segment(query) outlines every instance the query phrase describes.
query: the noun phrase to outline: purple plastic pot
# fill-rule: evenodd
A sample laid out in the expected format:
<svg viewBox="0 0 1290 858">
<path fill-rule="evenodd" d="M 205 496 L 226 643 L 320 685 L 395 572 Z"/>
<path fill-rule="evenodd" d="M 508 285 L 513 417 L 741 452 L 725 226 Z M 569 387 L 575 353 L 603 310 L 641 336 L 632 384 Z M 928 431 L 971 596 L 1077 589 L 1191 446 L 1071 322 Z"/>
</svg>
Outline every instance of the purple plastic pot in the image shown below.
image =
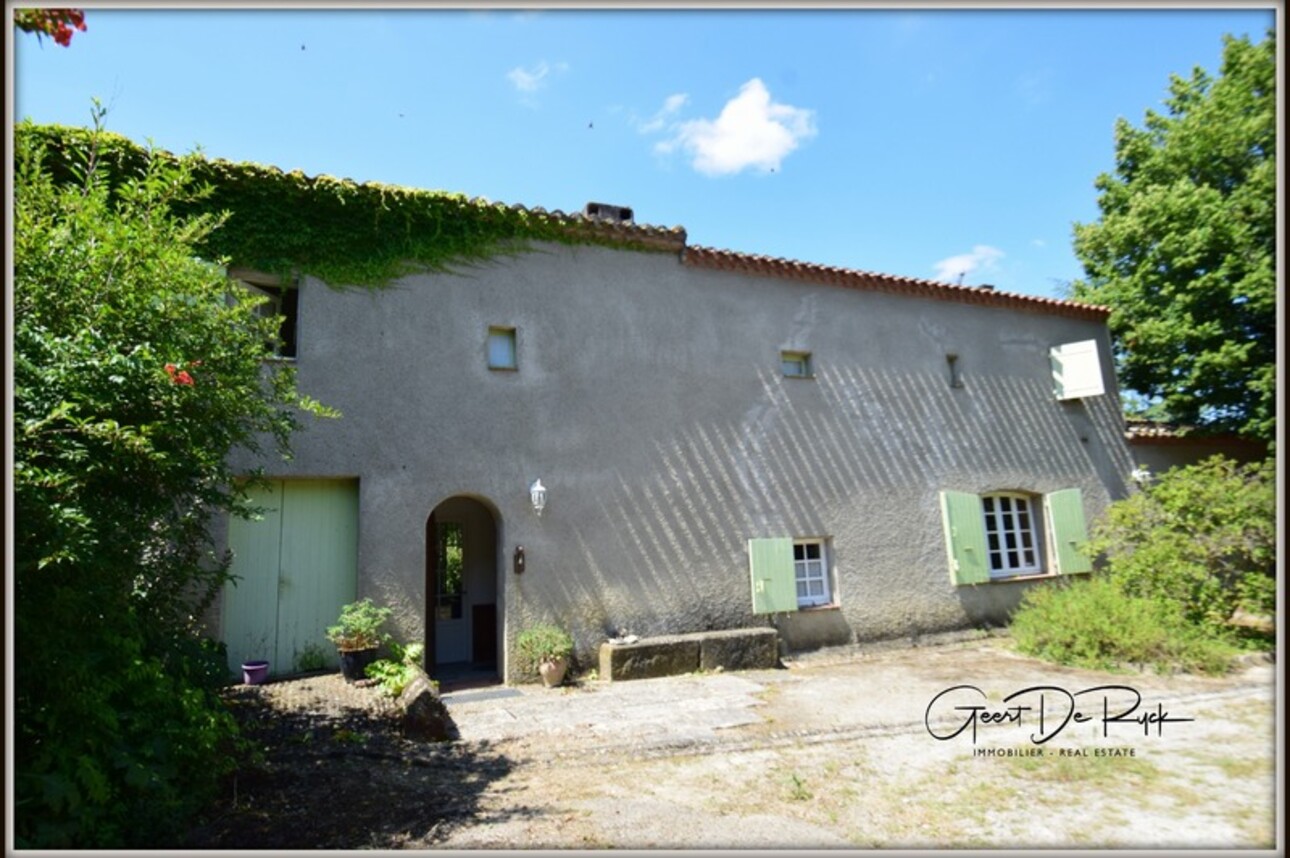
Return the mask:
<svg viewBox="0 0 1290 858">
<path fill-rule="evenodd" d="M 264 683 L 268 677 L 269 667 L 269 662 L 265 660 L 255 660 L 242 663 L 244 683 L 248 685 L 256 685 Z"/>
</svg>

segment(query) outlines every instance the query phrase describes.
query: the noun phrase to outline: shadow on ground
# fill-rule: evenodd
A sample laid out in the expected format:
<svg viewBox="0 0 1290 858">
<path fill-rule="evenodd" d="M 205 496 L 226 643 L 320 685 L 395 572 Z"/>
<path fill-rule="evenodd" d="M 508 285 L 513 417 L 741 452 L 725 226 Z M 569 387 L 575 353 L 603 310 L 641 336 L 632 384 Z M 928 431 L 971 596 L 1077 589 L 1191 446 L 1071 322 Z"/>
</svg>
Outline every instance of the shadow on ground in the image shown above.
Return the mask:
<svg viewBox="0 0 1290 858">
<path fill-rule="evenodd" d="M 514 763 L 485 743 L 445 742 L 436 744 L 405 739 L 391 714 L 355 707 L 342 707 L 327 713 L 278 707 L 252 687 L 229 688 L 224 694 L 246 737 L 258 751 L 223 784 L 221 795 L 181 846 L 191 849 L 315 849 L 397 848 L 409 841 L 432 842 L 447 837 L 461 824 L 479 824 L 481 794 L 511 771 Z M 522 817 L 531 813 L 523 803 L 508 804 L 508 817 Z"/>
</svg>

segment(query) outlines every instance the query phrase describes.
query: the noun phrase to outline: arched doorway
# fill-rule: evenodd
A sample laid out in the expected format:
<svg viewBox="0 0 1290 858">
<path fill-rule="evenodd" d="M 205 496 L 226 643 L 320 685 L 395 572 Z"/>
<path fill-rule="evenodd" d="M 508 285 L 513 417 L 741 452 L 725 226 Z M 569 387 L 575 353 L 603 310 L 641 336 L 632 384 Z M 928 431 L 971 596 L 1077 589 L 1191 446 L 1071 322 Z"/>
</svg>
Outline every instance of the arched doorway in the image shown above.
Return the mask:
<svg viewBox="0 0 1290 858">
<path fill-rule="evenodd" d="M 494 513 L 484 502 L 468 496 L 455 496 L 441 502 L 427 519 L 425 569 L 426 591 L 426 645 L 425 666 L 431 677 L 439 681 L 441 690 L 499 683 L 499 615 L 497 523 Z"/>
</svg>

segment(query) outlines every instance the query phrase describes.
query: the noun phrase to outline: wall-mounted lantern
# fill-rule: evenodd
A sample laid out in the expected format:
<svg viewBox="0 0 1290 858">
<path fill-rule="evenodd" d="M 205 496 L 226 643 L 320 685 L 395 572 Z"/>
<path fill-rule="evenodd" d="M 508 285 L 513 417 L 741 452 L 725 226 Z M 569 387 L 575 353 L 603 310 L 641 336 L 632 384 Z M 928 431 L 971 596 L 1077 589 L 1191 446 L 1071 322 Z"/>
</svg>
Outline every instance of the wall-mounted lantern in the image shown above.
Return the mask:
<svg viewBox="0 0 1290 858">
<path fill-rule="evenodd" d="M 530 498 L 535 511 L 540 517 L 546 504 L 547 496 L 547 490 L 542 484 L 541 480 L 537 479 L 529 488 Z"/>
</svg>

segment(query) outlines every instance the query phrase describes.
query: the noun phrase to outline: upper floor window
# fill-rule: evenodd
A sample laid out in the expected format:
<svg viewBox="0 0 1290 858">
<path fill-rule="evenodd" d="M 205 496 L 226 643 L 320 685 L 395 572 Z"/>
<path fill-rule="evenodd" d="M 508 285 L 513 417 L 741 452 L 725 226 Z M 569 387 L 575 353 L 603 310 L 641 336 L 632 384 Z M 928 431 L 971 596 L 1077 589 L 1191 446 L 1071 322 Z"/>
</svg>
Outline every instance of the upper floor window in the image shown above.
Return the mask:
<svg viewBox="0 0 1290 858">
<path fill-rule="evenodd" d="M 262 299 L 255 311 L 260 317 L 280 319 L 277 337 L 266 344 L 271 356 L 294 359 L 297 355 L 298 339 L 299 289 L 295 282 L 283 282 L 283 278 L 262 272 L 241 268 L 229 268 L 226 275 L 255 296 Z"/>
<path fill-rule="evenodd" d="M 781 351 L 781 369 L 784 377 L 810 378 L 813 374 L 811 353 L 802 351 Z"/>
<path fill-rule="evenodd" d="M 488 332 L 487 348 L 488 368 L 498 370 L 517 370 L 516 333 L 515 328 L 489 327 Z"/>
<path fill-rule="evenodd" d="M 265 318 L 277 317 L 281 319 L 277 339 L 269 344 L 271 353 L 276 357 L 293 358 L 297 357 L 297 338 L 299 293 L 297 288 L 285 286 L 267 286 L 252 284 L 246 284 L 253 293 L 264 296 L 266 300 L 257 308 L 257 313 Z"/>
</svg>

